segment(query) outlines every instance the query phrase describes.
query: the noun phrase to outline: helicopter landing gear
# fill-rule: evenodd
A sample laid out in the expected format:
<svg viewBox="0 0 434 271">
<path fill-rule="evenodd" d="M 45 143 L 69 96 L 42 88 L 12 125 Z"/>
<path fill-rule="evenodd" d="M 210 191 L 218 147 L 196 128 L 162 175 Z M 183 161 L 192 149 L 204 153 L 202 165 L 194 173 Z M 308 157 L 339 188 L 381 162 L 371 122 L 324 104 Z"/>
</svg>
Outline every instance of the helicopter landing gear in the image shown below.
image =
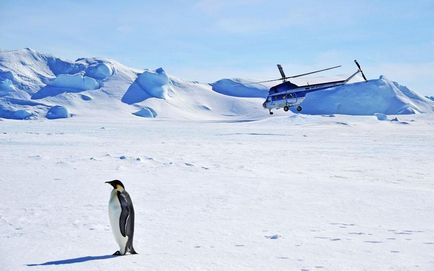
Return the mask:
<svg viewBox="0 0 434 271">
<path fill-rule="evenodd" d="M 302 111 L 302 107 L 301 106 L 297 106 L 296 110 L 299 112 Z"/>
<path fill-rule="evenodd" d="M 289 107 L 288 106 L 284 106 L 283 108 L 285 112 L 289 110 Z"/>
<path fill-rule="evenodd" d="M 269 114 L 272 115 L 273 115 L 273 113 L 270 109 L 269 111 Z"/>
</svg>

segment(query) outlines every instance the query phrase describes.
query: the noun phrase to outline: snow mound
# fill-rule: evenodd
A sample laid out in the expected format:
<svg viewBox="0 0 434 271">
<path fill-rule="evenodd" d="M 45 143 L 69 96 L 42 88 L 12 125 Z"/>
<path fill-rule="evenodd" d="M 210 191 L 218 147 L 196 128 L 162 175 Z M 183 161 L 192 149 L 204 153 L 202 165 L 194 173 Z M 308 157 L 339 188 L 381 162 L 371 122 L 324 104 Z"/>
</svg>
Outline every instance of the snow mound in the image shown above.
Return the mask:
<svg viewBox="0 0 434 271">
<path fill-rule="evenodd" d="M 11 92 L 16 91 L 16 89 L 13 83 L 10 79 L 4 78 L 6 79 L 1 80 L 0 83 L 0 96 L 4 96 Z"/>
<path fill-rule="evenodd" d="M 92 97 L 87 95 L 81 94 L 80 96 L 83 101 L 88 101 L 92 100 Z"/>
<path fill-rule="evenodd" d="M 193 82 L 189 82 L 171 77 L 161 68 L 154 70 L 138 70 L 123 65 L 113 60 L 94 58 L 80 58 L 74 61 L 63 60 L 46 54 L 42 54 L 30 49 L 11 51 L 0 51 L 0 80 L 2 84 L 0 99 L 1 117 L 10 118 L 16 118 L 13 112 L 20 110 L 25 110 L 29 113 L 27 118 L 39 118 L 52 116 L 47 112 L 55 106 L 62 106 L 75 112 L 79 117 L 100 117 L 104 118 L 125 117 L 131 117 L 131 113 L 137 116 L 170 119 L 220 120 L 224 119 L 265 117 L 267 112 L 261 109 L 261 99 L 246 99 L 223 95 L 212 90 L 210 85 Z"/>
<path fill-rule="evenodd" d="M 22 50 L 6 51 L 0 51 L 0 106 L 0 117 L 18 119 L 26 119 L 50 116 L 49 109 L 56 105 L 72 107 L 80 106 L 83 101 L 90 101 L 94 95 L 87 95 L 89 91 L 100 89 L 104 92 L 98 97 L 101 104 L 109 104 L 115 101 L 110 97 L 120 97 L 119 90 L 123 91 L 129 86 L 128 82 L 132 80 L 134 72 L 120 64 L 106 59 L 86 58 L 81 58 L 75 61 L 63 60 L 47 54 L 42 54 L 27 48 Z M 123 73 L 111 85 L 108 81 L 114 76 L 116 64 Z M 103 88 L 106 81 L 114 92 Z M 44 103 L 31 103 L 37 99 Z"/>
<path fill-rule="evenodd" d="M 49 119 L 53 119 L 66 118 L 70 117 L 70 115 L 67 109 L 68 108 L 66 108 L 62 106 L 52 106 L 54 107 L 50 108 L 46 115 L 46 118 Z"/>
<path fill-rule="evenodd" d="M 1 108 L 0 109 L 0 117 L 2 118 L 11 119 L 22 120 L 26 120 L 31 119 L 34 115 L 33 113 L 28 110 L 23 109 L 15 110 L 9 110 Z"/>
<path fill-rule="evenodd" d="M 135 116 L 168 119 L 209 120 L 240 120 L 265 118 L 269 113 L 261 107 L 267 93 L 267 87 L 239 79 L 223 79 L 211 84 L 204 84 L 196 82 L 189 82 L 170 76 L 161 68 L 154 70 L 141 70 L 130 68 L 110 59 L 90 58 L 80 58 L 74 61 L 63 60 L 47 54 L 42 54 L 30 49 L 10 51 L 0 51 L 0 118 L 25 119 L 69 117 L 68 110 L 74 111 L 79 117 L 100 117 L 107 118 L 122 117 L 131 118 L 132 111 Z M 333 114 L 371 115 L 375 113 L 388 114 L 409 114 L 433 111 L 434 102 L 413 92 L 406 87 L 382 77 L 365 83 L 357 83 L 308 94 L 302 105 L 303 113 L 328 115 Z"/>
<path fill-rule="evenodd" d="M 383 121 L 388 120 L 388 119 L 387 115 L 380 113 L 375 113 L 374 115 L 376 116 L 377 120 Z"/>
<path fill-rule="evenodd" d="M 390 81 L 383 76 L 378 79 L 355 83 L 337 87 L 326 90 L 309 93 L 301 105 L 303 108 L 303 113 L 310 114 L 336 114 L 359 115 L 372 115 L 376 113 L 389 114 L 408 114 L 432 112 L 434 108 L 432 102 L 401 85 L 395 82 Z"/>
<path fill-rule="evenodd" d="M 14 112 L 13 111 L 12 118 L 15 119 L 22 119 L 20 120 L 29 119 L 33 116 L 33 113 L 27 110 L 18 110 Z"/>
<path fill-rule="evenodd" d="M 230 96 L 239 97 L 249 97 L 266 98 L 268 94 L 268 88 L 262 85 L 248 82 L 248 81 L 240 79 L 222 79 L 211 84 L 213 90 L 219 93 Z"/>
<path fill-rule="evenodd" d="M 140 74 L 130 87 L 122 98 L 123 103 L 131 104 L 143 101 L 149 98 L 167 99 L 169 91 L 171 87 L 169 78 L 163 68 L 159 68 L 154 71 L 147 70 Z"/>
<path fill-rule="evenodd" d="M 113 73 L 114 72 L 112 66 L 108 63 L 102 62 L 98 62 L 100 63 L 95 63 L 88 66 L 85 74 L 90 77 L 92 77 L 99 80 L 105 80 L 110 77 Z"/>
<path fill-rule="evenodd" d="M 158 115 L 157 114 L 152 108 L 148 107 L 145 107 L 140 110 L 132 114 L 140 117 L 149 118 L 154 118 Z"/>
<path fill-rule="evenodd" d="M 47 81 L 47 85 L 55 87 L 64 88 L 68 88 L 74 90 L 89 90 L 98 89 L 100 86 L 97 80 L 91 77 L 86 76 L 81 74 L 59 74 L 56 78 L 48 82 Z"/>
</svg>

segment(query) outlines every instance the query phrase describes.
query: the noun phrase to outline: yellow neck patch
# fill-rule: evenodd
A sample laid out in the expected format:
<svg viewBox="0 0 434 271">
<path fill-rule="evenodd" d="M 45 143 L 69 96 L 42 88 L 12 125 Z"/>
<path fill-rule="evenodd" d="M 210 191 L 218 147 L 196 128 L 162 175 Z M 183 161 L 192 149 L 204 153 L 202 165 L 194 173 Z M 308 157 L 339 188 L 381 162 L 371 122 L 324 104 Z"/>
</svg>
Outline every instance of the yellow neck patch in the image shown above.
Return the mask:
<svg viewBox="0 0 434 271">
<path fill-rule="evenodd" d="M 115 189 L 120 192 L 124 191 L 124 188 L 120 185 L 116 185 L 116 188 Z"/>
</svg>

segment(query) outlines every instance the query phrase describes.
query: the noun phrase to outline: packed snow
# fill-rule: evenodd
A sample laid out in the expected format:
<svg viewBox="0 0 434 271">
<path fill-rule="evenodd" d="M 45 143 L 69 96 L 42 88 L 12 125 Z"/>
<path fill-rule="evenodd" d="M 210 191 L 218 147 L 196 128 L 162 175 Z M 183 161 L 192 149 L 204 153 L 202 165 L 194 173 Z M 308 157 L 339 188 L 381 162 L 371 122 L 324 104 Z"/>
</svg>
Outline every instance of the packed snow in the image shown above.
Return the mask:
<svg viewBox="0 0 434 271">
<path fill-rule="evenodd" d="M 98 81 L 90 77 L 79 74 L 69 75 L 71 74 L 60 74 L 55 78 L 47 83 L 48 86 L 51 86 L 76 90 L 89 90 L 98 89 L 99 85 Z"/>
<path fill-rule="evenodd" d="M 146 119 L 133 116 L 110 118 L 103 116 L 48 120 L 44 119 L 25 121 L 2 120 L 0 124 L 0 137 L 2 200 L 0 208 L 0 246 L 2 270 L 165 270 L 259 270 L 432 270 L 434 266 L 434 174 L 432 170 L 434 147 L 433 133 L 434 114 L 400 115 L 398 121 L 378 121 L 375 116 L 303 115 L 290 113 L 286 115 L 254 121 L 194 121 Z M 134 245 L 139 254 L 120 257 L 111 256 L 118 248 L 111 232 L 108 215 L 108 203 L 111 187 L 103 182 L 113 179 L 122 180 L 134 203 L 136 218 Z"/>
<path fill-rule="evenodd" d="M 268 88 L 262 85 L 258 84 L 251 83 L 245 80 L 239 79 L 222 79 L 211 84 L 213 90 L 222 94 L 231 96 L 240 97 L 251 97 L 266 98 L 268 94 Z"/>
<path fill-rule="evenodd" d="M 46 118 L 51 119 L 68 118 L 70 114 L 66 108 L 62 106 L 52 106 L 47 113 L 47 114 Z"/>
<path fill-rule="evenodd" d="M 132 104 L 136 103 L 141 102 L 149 98 L 167 99 L 170 91 L 171 91 L 171 84 L 169 78 L 163 68 L 159 68 L 154 71 L 144 71 L 143 73 L 139 74 L 137 78 L 133 83 L 128 89 L 122 99 L 122 101 L 128 104 Z"/>
<path fill-rule="evenodd" d="M 237 119 L 258 119 L 267 117 L 267 111 L 262 108 L 262 103 L 267 95 L 268 87 L 240 79 L 223 79 L 211 84 L 185 81 L 170 75 L 163 68 L 141 70 L 128 67 L 110 59 L 90 58 L 80 58 L 75 61 L 65 60 L 29 49 L 10 51 L 0 51 L 0 117 L 14 119 L 31 119 L 46 118 L 50 109 L 55 106 L 61 106 L 69 112 L 67 116 L 81 117 L 86 116 L 105 116 L 109 118 L 116 116 L 149 117 L 165 119 L 202 120 Z M 367 82 L 355 83 L 309 94 L 301 105 L 303 109 L 302 113 L 318 115 L 325 114 L 366 115 L 383 114 L 408 114 L 433 112 L 433 101 L 426 97 L 421 96 L 406 87 L 382 77 Z"/>
<path fill-rule="evenodd" d="M 158 115 L 157 114 L 153 109 L 148 107 L 145 107 L 134 113 L 133 114 L 137 116 L 148 118 L 154 118 Z"/>
<path fill-rule="evenodd" d="M 99 62 L 98 62 L 88 66 L 86 70 L 86 74 L 87 76 L 95 78 L 99 80 L 105 80 L 110 77 L 113 73 L 113 69 L 109 63 Z"/>
<path fill-rule="evenodd" d="M 360 115 L 372 115 L 376 113 L 389 114 L 410 114 L 426 112 L 432 112 L 434 107 L 433 103 L 426 98 L 408 89 L 382 76 L 378 79 L 355 83 L 350 85 L 346 85 L 308 94 L 302 104 L 304 114 L 337 114 Z"/>
<path fill-rule="evenodd" d="M 0 82 L 0 96 L 4 96 L 11 92 L 15 91 L 16 90 L 14 85 L 12 81 L 6 78 L 5 78 L 1 81 Z"/>
</svg>

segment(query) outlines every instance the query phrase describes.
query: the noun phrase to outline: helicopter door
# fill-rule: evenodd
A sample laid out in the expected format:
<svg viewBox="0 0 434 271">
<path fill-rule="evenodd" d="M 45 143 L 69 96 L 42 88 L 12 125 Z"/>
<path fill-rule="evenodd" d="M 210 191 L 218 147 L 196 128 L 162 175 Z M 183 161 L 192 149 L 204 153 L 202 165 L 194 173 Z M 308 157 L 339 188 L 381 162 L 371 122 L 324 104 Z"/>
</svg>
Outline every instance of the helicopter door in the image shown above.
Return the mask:
<svg viewBox="0 0 434 271">
<path fill-rule="evenodd" d="M 295 93 L 288 93 L 286 96 L 286 104 L 288 105 L 292 105 L 297 103 L 297 97 Z"/>
</svg>

